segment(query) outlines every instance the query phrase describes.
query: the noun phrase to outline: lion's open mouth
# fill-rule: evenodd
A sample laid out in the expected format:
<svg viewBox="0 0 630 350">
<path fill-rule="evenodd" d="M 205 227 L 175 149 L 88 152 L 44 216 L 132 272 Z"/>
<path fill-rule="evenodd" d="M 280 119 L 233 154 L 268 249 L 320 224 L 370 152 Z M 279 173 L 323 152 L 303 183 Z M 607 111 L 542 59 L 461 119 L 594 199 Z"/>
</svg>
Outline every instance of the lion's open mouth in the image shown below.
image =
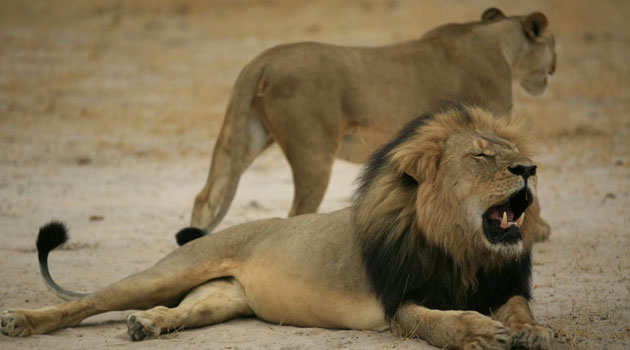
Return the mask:
<svg viewBox="0 0 630 350">
<path fill-rule="evenodd" d="M 532 194 L 526 187 L 514 194 L 505 202 L 489 208 L 483 215 L 483 226 L 485 234 L 490 243 L 495 244 L 514 244 L 521 240 L 521 228 L 524 218 L 524 213 L 533 200 Z"/>
</svg>

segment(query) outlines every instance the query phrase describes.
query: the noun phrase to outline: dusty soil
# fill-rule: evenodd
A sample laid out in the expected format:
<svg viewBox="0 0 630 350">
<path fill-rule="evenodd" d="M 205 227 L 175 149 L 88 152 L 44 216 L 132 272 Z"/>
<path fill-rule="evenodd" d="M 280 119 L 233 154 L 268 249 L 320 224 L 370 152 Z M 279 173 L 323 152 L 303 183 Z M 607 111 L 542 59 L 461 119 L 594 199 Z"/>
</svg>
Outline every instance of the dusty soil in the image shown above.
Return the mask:
<svg viewBox="0 0 630 350">
<path fill-rule="evenodd" d="M 508 13 L 526 13 L 539 9 L 547 15 L 557 39 L 558 67 L 545 97 L 529 97 L 516 87 L 515 111 L 531 119 L 531 131 L 539 136 L 539 192 L 544 214 L 554 229 L 550 241 L 536 245 L 534 259 L 534 310 L 540 321 L 554 328 L 559 349 L 630 349 L 630 54 L 630 2 L 614 0 L 600 1 L 461 2 L 457 1 L 211 1 L 34 1 L 2 0 L 0 6 L 0 307 L 39 307 L 59 301 L 44 286 L 37 268 L 34 240 L 38 227 L 50 219 L 64 220 L 71 228 L 71 242 L 51 256 L 52 275 L 64 286 L 87 292 L 148 266 L 176 247 L 172 234 L 188 223 L 193 199 L 205 180 L 210 154 L 233 83 L 241 67 L 264 48 L 287 42 L 314 40 L 346 45 L 377 45 L 414 38 L 442 22 L 475 20 L 488 6 L 498 6 Z M 253 319 L 237 320 L 220 325 L 170 334 L 153 341 L 131 343 L 126 334 L 125 311 L 89 318 L 78 327 L 22 339 L 0 337 L 1 349 L 77 349 L 94 348 L 209 349 L 432 348 L 420 340 L 400 340 L 390 334 L 277 326 Z M 257 218 L 286 215 L 292 195 L 290 171 L 280 152 L 274 148 L 262 155 L 245 174 L 236 199 L 222 227 Z M 358 166 L 338 161 L 322 211 L 348 206 Z"/>
</svg>

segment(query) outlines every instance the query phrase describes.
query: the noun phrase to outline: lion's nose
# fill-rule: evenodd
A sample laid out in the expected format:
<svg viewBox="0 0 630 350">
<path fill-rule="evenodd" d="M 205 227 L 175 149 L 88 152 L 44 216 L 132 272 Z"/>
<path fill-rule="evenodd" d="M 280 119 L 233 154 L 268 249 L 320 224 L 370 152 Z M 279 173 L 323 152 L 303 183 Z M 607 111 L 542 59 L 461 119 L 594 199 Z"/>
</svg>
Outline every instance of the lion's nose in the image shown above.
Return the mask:
<svg viewBox="0 0 630 350">
<path fill-rule="evenodd" d="M 536 174 L 536 170 L 537 166 L 535 165 L 523 165 L 519 164 L 519 165 L 508 167 L 508 170 L 512 173 L 516 175 L 522 176 L 525 180 L 526 179 L 530 176 L 534 176 Z"/>
</svg>

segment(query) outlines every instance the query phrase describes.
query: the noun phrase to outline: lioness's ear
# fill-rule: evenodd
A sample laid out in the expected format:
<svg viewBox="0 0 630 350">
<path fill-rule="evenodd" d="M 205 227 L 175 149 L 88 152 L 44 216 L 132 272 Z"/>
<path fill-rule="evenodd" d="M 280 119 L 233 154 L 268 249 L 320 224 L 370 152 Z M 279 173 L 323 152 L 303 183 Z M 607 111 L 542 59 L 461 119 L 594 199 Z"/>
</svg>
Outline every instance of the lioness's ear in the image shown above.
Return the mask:
<svg viewBox="0 0 630 350">
<path fill-rule="evenodd" d="M 485 10 L 481 16 L 482 21 L 488 21 L 498 19 L 502 19 L 506 18 L 502 11 L 497 8 L 492 7 Z"/>
<path fill-rule="evenodd" d="M 534 12 L 526 17 L 523 24 L 525 32 L 528 38 L 532 39 L 536 39 L 538 37 L 544 32 L 548 25 L 548 21 L 545 15 L 539 12 Z"/>
</svg>

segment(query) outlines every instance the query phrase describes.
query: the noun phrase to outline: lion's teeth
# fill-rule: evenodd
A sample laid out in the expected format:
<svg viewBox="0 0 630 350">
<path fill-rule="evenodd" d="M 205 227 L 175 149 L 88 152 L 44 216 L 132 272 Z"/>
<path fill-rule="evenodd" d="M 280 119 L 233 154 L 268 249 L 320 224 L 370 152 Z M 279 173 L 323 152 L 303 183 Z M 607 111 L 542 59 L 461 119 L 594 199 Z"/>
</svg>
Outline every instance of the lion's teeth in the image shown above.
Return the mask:
<svg viewBox="0 0 630 350">
<path fill-rule="evenodd" d="M 523 212 L 521 216 L 517 219 L 516 223 L 519 228 L 522 224 L 524 220 L 525 215 L 524 212 Z"/>
<path fill-rule="evenodd" d="M 507 215 L 505 211 L 504 210 L 503 215 L 500 226 L 503 228 L 506 228 L 508 225 Z"/>
</svg>

